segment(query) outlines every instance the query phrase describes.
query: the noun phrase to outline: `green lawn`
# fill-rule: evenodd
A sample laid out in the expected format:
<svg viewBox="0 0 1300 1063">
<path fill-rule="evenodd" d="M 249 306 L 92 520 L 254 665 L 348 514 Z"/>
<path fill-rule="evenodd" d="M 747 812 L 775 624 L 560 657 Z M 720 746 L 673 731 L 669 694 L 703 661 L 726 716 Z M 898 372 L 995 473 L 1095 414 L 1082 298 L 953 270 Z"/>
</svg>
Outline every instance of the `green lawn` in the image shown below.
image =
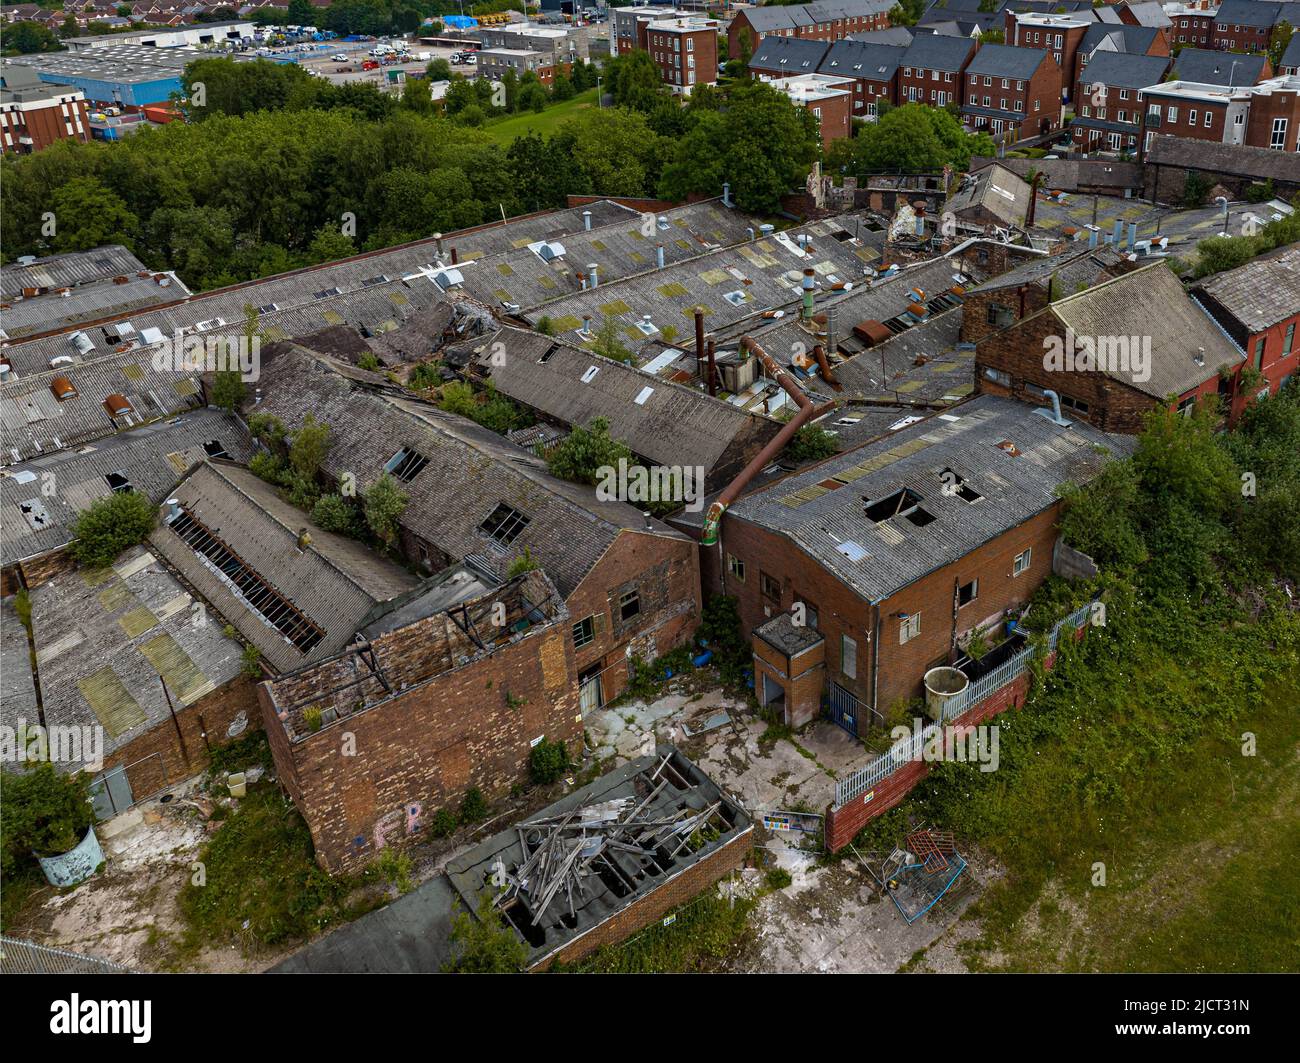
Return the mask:
<svg viewBox="0 0 1300 1063">
<path fill-rule="evenodd" d="M 542 113 L 529 112 L 489 121 L 481 129 L 504 147 L 518 137 L 533 131 L 545 136 L 554 132 L 558 125 L 580 112 L 596 107 L 597 89 L 590 89 L 565 102 L 548 106 Z"/>
<path fill-rule="evenodd" d="M 1109 818 L 1108 829 L 1079 831 L 1079 848 L 1058 860 L 1046 879 L 1019 876 L 1013 860 L 1011 878 L 996 885 L 971 913 L 980 920 L 981 936 L 961 949 L 972 968 L 1014 971 L 1202 972 L 1300 971 L 1300 693 L 1300 672 L 1292 671 L 1271 683 L 1263 705 L 1240 720 L 1238 731 L 1256 735 L 1257 755 L 1243 758 L 1239 738 L 1208 737 L 1181 752 L 1150 777 L 1133 779 L 1139 808 L 1094 808 Z M 1106 886 L 1091 885 L 1093 860 L 1107 863 Z M 1109 833 L 1111 845 L 1098 844 Z"/>
</svg>

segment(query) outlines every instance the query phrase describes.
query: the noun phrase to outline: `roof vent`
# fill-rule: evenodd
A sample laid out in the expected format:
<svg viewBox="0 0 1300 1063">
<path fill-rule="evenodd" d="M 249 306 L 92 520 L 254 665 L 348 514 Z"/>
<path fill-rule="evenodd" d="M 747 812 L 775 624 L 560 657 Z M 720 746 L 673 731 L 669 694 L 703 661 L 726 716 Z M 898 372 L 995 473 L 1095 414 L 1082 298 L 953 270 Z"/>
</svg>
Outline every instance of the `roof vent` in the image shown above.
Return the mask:
<svg viewBox="0 0 1300 1063">
<path fill-rule="evenodd" d="M 69 399 L 77 397 L 78 393 L 74 385 L 66 377 L 60 376 L 54 378 L 50 384 L 50 388 L 56 399 L 61 402 Z"/>
</svg>

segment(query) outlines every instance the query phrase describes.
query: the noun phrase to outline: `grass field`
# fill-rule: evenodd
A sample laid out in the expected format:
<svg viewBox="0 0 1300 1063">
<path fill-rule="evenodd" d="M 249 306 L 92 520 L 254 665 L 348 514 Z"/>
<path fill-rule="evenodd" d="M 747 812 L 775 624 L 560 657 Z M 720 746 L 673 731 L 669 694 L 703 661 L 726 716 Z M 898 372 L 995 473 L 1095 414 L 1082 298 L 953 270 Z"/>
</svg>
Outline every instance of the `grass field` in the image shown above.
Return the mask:
<svg viewBox="0 0 1300 1063">
<path fill-rule="evenodd" d="M 1106 885 L 1095 886 L 1091 868 L 1099 853 L 1086 843 L 1045 881 L 1012 877 L 992 889 L 970 913 L 980 924 L 980 936 L 960 948 L 968 965 L 976 970 L 1156 972 L 1263 972 L 1300 970 L 1300 671 L 1274 682 L 1262 707 L 1241 722 L 1241 732 L 1255 735 L 1257 755 L 1243 757 L 1240 742 L 1206 739 L 1141 782 L 1143 813 L 1116 813 L 1106 857 Z"/>
<path fill-rule="evenodd" d="M 503 146 L 508 145 L 518 137 L 534 131 L 544 136 L 554 132 L 558 125 L 577 114 L 596 106 L 597 89 L 590 89 L 565 102 L 549 106 L 540 113 L 529 112 L 491 121 L 482 125 L 482 130 Z"/>
</svg>

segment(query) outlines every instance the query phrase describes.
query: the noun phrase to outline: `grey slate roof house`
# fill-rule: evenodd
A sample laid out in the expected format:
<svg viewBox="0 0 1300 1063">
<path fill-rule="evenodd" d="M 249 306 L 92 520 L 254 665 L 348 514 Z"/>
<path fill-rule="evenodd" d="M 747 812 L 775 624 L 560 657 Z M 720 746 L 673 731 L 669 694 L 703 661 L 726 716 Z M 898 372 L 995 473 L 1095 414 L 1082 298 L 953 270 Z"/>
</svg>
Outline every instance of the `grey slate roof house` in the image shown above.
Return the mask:
<svg viewBox="0 0 1300 1063">
<path fill-rule="evenodd" d="M 112 491 L 130 489 L 145 492 L 154 502 L 161 503 L 187 469 L 210 456 L 225 456 L 244 462 L 252 456 L 252 443 L 242 425 L 219 410 L 204 408 L 108 437 L 76 449 L 64 449 L 12 465 L 0 477 L 0 510 L 4 520 L 0 565 L 35 558 L 65 546 L 71 539 L 70 527 L 79 512 Z M 49 495 L 43 488 L 52 482 L 56 489 Z"/>
<path fill-rule="evenodd" d="M 1257 84 L 1271 73 L 1267 55 L 1231 53 L 1217 50 L 1186 48 L 1171 59 L 1172 71 L 1170 79 L 1196 83 L 1237 87 Z"/>
</svg>

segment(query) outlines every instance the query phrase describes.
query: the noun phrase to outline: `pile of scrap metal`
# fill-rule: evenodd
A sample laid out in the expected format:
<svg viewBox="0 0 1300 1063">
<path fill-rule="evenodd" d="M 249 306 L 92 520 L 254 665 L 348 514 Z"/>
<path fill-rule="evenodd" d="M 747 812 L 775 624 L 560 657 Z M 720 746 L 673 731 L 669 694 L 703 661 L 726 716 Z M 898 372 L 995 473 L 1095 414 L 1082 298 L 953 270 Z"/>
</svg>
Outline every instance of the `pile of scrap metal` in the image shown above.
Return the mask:
<svg viewBox="0 0 1300 1063">
<path fill-rule="evenodd" d="M 865 855 L 850 846 L 856 857 L 895 904 L 908 924 L 914 922 L 931 909 L 949 890 L 967 868 L 967 862 L 957 851 L 952 833 L 924 829 L 910 833 L 906 839 L 907 848 L 894 848 L 887 856 L 878 851 L 869 852 Z"/>
<path fill-rule="evenodd" d="M 579 808 L 562 815 L 542 818 L 516 825 L 523 859 L 509 870 L 499 861 L 492 878 L 499 891 L 495 904 L 503 908 L 517 899 L 528 910 L 534 926 L 539 925 L 557 897 L 563 897 L 568 916 L 576 919 L 578 909 L 594 894 L 605 892 L 612 877 L 630 894 L 638 889 L 636 878 L 644 878 L 644 871 L 662 875 L 685 848 L 698 848 L 701 835 L 711 830 L 723 833 L 732 827 L 723 816 L 711 825 L 723 802 L 717 800 L 697 813 L 681 807 L 664 816 L 648 811 L 670 782 L 664 777 L 644 799 L 622 797 Z M 672 755 L 666 756 L 649 778 L 654 782 L 668 767 Z"/>
</svg>

